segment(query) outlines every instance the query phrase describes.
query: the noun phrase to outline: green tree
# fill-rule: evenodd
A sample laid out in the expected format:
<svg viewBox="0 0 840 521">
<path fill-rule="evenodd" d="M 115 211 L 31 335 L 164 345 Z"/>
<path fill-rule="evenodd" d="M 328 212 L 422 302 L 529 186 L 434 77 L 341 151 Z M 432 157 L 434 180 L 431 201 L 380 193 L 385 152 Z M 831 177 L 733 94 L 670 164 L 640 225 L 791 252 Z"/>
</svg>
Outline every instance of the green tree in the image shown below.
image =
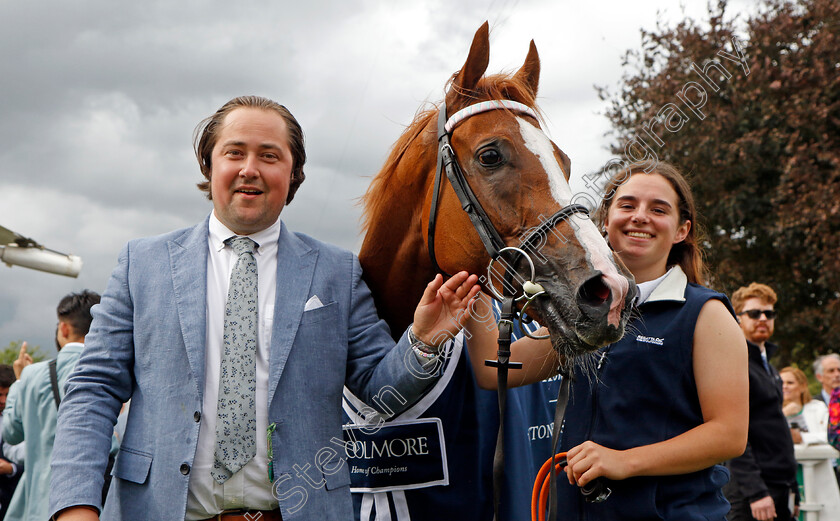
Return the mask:
<svg viewBox="0 0 840 521">
<path fill-rule="evenodd" d="M 634 158 L 647 154 L 674 163 L 689 175 L 707 233 L 706 245 L 713 286 L 727 294 L 755 280 L 775 287 L 779 297 L 775 339 L 783 348 L 776 362 L 785 365 L 793 362 L 805 370 L 818 354 L 840 350 L 840 189 L 840 4 L 835 0 L 764 0 L 757 13 L 743 20 L 727 16 L 725 0 L 708 8 L 708 20 L 700 22 L 688 18 L 671 27 L 661 23 L 652 31 L 642 31 L 641 48 L 628 51 L 623 62 L 624 74 L 618 89 L 600 88 L 600 96 L 610 102 L 607 114 L 614 128 L 613 152 Z"/>
<path fill-rule="evenodd" d="M 10 365 L 18 358 L 22 342 L 20 341 L 11 341 L 8 346 L 1 350 L 0 351 L 0 364 L 6 364 Z M 35 346 L 27 345 L 27 351 L 35 362 L 43 361 L 45 359 L 45 355 L 40 352 L 40 346 Z"/>
</svg>

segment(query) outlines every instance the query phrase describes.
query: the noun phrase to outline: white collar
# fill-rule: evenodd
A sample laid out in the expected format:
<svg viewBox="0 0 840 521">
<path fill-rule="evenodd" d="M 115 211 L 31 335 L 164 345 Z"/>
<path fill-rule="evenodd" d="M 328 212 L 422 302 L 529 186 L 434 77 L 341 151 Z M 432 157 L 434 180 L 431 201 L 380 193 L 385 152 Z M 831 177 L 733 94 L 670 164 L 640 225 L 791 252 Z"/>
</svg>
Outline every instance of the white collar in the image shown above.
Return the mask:
<svg viewBox="0 0 840 521">
<path fill-rule="evenodd" d="M 668 301 L 685 302 L 684 292 L 688 282 L 685 274 L 679 265 L 675 265 L 659 278 L 649 281 L 637 284 L 639 291 L 638 305 L 648 302 L 661 301 Z"/>
<path fill-rule="evenodd" d="M 217 252 L 222 250 L 225 246 L 224 240 L 238 235 L 227 227 L 216 217 L 215 212 L 211 212 L 209 220 L 209 236 L 211 247 Z M 267 228 L 252 234 L 246 235 L 260 245 L 275 243 L 278 241 L 282 224 L 282 222 L 279 217 L 272 225 Z M 263 249 L 258 247 L 255 252 L 258 256 Z"/>
</svg>

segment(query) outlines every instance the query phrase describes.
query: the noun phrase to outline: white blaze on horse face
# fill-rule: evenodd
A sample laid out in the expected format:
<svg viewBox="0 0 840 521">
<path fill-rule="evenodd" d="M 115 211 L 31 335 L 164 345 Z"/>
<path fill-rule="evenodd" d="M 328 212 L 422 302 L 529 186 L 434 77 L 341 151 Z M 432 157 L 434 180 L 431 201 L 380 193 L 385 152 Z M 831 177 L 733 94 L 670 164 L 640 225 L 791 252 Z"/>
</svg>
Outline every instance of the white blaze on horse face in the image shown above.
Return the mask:
<svg viewBox="0 0 840 521">
<path fill-rule="evenodd" d="M 608 316 L 608 324 L 619 327 L 620 317 L 629 288 L 629 281 L 618 272 L 613 256 L 606 242 L 590 219 L 584 218 L 578 213 L 568 219 L 578 241 L 587 253 L 587 259 L 593 269 L 601 272 L 604 283 L 610 288 L 612 299 Z M 553 143 L 541 130 L 523 118 L 517 117 L 525 146 L 538 158 L 548 176 L 548 182 L 552 196 L 561 208 L 572 204 L 573 194 L 562 169 L 555 156 Z M 551 218 L 547 214 L 544 219 Z"/>
</svg>

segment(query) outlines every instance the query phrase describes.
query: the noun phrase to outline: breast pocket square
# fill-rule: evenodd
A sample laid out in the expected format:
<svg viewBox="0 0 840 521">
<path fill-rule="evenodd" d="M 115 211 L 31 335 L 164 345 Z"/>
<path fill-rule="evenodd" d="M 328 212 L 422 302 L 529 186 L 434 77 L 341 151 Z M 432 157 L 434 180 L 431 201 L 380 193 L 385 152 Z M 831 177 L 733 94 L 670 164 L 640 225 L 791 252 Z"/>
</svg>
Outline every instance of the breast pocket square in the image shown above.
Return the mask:
<svg viewBox="0 0 840 521">
<path fill-rule="evenodd" d="M 317 295 L 313 295 L 305 304 L 304 312 L 314 310 L 320 308 L 324 306 L 320 300 Z"/>
</svg>

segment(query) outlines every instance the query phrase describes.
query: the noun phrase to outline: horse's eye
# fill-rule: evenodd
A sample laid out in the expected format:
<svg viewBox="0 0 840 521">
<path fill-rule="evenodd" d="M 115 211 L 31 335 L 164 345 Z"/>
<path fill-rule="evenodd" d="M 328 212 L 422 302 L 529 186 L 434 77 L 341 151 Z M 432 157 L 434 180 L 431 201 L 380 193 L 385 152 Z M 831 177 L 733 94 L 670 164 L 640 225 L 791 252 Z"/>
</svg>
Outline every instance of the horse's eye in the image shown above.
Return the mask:
<svg viewBox="0 0 840 521">
<path fill-rule="evenodd" d="M 489 148 L 479 152 L 478 156 L 478 160 L 482 166 L 489 167 L 497 166 L 502 163 L 503 159 L 502 154 L 498 150 L 493 148 Z"/>
</svg>

